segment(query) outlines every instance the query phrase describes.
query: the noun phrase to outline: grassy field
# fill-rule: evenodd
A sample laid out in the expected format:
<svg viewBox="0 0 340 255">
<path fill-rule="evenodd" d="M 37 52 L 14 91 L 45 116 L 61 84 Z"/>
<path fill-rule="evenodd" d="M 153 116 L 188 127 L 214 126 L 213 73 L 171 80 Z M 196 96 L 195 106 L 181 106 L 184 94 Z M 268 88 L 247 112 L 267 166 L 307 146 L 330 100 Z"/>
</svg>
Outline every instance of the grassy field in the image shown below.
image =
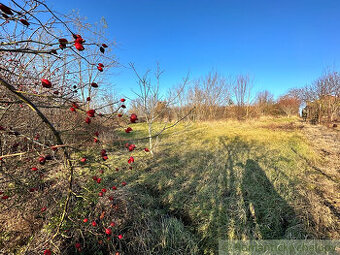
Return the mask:
<svg viewBox="0 0 340 255">
<path fill-rule="evenodd" d="M 125 233 L 125 246 L 121 248 L 129 254 L 216 254 L 219 240 L 234 239 L 284 239 L 329 238 L 335 218 L 328 218 L 323 221 L 324 228 L 319 227 L 320 221 L 316 221 L 319 208 L 312 202 L 316 199 L 310 194 L 314 188 L 306 176 L 316 172 L 309 166 L 321 160 L 301 133 L 298 119 L 282 118 L 280 119 L 268 119 L 244 122 L 230 121 L 202 123 L 182 123 L 167 131 L 157 142 L 154 157 L 143 151 L 133 152 L 136 162 L 131 170 L 126 167 L 127 154 L 121 157 L 119 151 L 123 144 L 116 144 L 108 148 L 112 153 L 108 162 L 112 170 L 106 171 L 103 178 L 108 183 L 125 181 L 129 184 L 122 189 L 120 194 L 127 203 L 122 223 L 120 227 Z M 146 126 L 142 124 L 135 124 L 133 133 L 125 136 L 132 139 L 146 136 Z M 147 146 L 147 140 L 139 140 L 136 144 L 138 149 Z M 117 174 L 115 167 L 122 169 Z"/>
</svg>

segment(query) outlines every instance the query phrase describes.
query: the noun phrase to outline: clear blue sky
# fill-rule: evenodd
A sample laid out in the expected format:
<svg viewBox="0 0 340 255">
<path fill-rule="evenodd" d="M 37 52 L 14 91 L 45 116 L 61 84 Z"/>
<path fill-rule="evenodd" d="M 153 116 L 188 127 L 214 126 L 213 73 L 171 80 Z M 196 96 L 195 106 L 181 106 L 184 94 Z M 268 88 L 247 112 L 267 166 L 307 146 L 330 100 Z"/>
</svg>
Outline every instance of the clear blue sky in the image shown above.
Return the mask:
<svg viewBox="0 0 340 255">
<path fill-rule="evenodd" d="M 81 15 L 88 17 L 90 21 L 97 21 L 103 16 L 109 25 L 109 38 L 117 41 L 118 45 L 115 51 L 122 65 L 133 61 L 141 71 L 154 66 L 158 60 L 165 71 L 162 81 L 163 88 L 170 87 L 179 82 L 189 70 L 192 78 L 197 78 L 215 70 L 223 74 L 249 73 L 254 79 L 254 90 L 268 89 L 277 96 L 296 86 L 302 86 L 318 77 L 327 66 L 339 68 L 340 54 L 340 0 L 232 0 L 166 0 L 60 0 L 56 1 L 46 1 L 55 9 L 64 13 L 72 9 L 78 9 Z M 116 90 L 128 95 L 131 88 L 136 87 L 135 78 L 132 72 L 122 68 L 111 78 Z"/>
</svg>

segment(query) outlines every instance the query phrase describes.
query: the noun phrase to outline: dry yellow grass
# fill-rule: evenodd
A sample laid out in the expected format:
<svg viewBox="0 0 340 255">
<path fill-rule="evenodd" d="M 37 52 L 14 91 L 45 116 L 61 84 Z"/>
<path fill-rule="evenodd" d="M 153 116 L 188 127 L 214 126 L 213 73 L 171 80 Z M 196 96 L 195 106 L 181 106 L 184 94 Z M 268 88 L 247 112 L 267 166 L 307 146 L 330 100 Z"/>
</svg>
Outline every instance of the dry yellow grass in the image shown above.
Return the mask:
<svg viewBox="0 0 340 255">
<path fill-rule="evenodd" d="M 109 168 L 103 173 L 103 187 L 125 181 L 129 184 L 122 189 L 120 200 L 124 206 L 124 214 L 119 216 L 117 231 L 124 233 L 124 244 L 120 249 L 127 254 L 217 254 L 218 240 L 242 239 L 302 239 L 306 238 L 339 239 L 339 225 L 336 202 L 339 191 L 336 179 L 332 181 L 326 176 L 331 174 L 319 166 L 327 161 L 306 135 L 309 127 L 294 118 L 285 118 L 273 119 L 266 118 L 242 122 L 234 121 L 220 121 L 201 123 L 183 122 L 163 134 L 156 145 L 154 157 L 142 150 L 147 144 L 147 140 L 136 140 L 137 149 L 131 154 L 137 159 L 132 170 L 128 169 L 123 142 L 107 145 L 109 160 L 105 162 Z M 147 136 L 145 123 L 133 125 L 134 132 L 130 134 L 123 134 L 128 140 Z M 98 171 L 98 166 L 93 165 L 88 168 L 81 168 L 76 173 L 82 178 L 89 178 Z M 79 207 L 74 210 L 74 217 L 82 218 L 92 213 L 80 202 Z M 91 245 L 91 238 L 87 237 L 88 254 L 102 254 L 97 244 Z M 96 203 L 98 186 L 94 184 L 87 187 L 91 200 Z M 333 192 L 327 191 L 322 187 L 332 187 Z M 162 124 L 155 124 L 155 130 L 161 128 Z M 116 167 L 121 168 L 119 172 L 114 171 Z M 86 153 L 90 159 L 91 150 Z"/>
<path fill-rule="evenodd" d="M 339 238 L 339 222 L 330 207 L 314 192 L 318 183 L 311 182 L 309 176 L 323 176 L 315 167 L 322 157 L 312 146 L 302 131 L 302 124 L 295 118 L 264 119 L 243 122 L 233 121 L 217 121 L 206 123 L 183 123 L 165 133 L 156 149 L 155 157 L 147 167 L 147 171 L 139 168 L 138 173 L 127 172 L 124 177 L 148 190 L 162 206 L 167 208 L 167 213 L 175 216 L 199 240 L 200 252 L 207 254 L 215 254 L 218 240 L 225 239 L 262 239 Z M 143 133 L 144 128 L 143 124 L 137 124 L 134 129 Z"/>
</svg>

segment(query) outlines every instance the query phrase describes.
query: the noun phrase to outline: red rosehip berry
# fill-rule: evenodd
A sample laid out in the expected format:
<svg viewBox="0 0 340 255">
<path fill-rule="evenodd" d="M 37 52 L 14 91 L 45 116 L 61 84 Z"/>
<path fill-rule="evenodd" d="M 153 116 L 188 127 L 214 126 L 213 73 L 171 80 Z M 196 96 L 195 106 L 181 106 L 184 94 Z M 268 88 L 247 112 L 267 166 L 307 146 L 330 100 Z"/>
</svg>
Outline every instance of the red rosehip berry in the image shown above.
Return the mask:
<svg viewBox="0 0 340 255">
<path fill-rule="evenodd" d="M 42 156 L 40 156 L 38 160 L 41 165 L 44 165 L 46 161 L 46 158 Z"/>
<path fill-rule="evenodd" d="M 27 26 L 29 26 L 30 25 L 28 21 L 24 19 L 20 19 L 19 21 L 23 24 Z"/>
<path fill-rule="evenodd" d="M 81 251 L 81 244 L 80 243 L 76 243 L 75 246 L 78 251 Z"/>
<path fill-rule="evenodd" d="M 130 127 L 126 128 L 125 131 L 126 133 L 130 133 L 133 129 Z"/>
<path fill-rule="evenodd" d="M 52 253 L 50 249 L 46 249 L 45 251 L 44 249 L 44 255 L 52 255 Z"/>
<path fill-rule="evenodd" d="M 85 40 L 79 35 L 78 34 L 76 40 L 75 38 L 75 43 L 81 44 L 85 42 Z"/>
<path fill-rule="evenodd" d="M 0 7 L 1 11 L 9 15 L 13 15 L 13 13 L 9 7 L 5 5 L 0 3 Z"/>
<path fill-rule="evenodd" d="M 94 82 L 92 82 L 91 85 L 92 87 L 97 88 L 98 88 L 98 84 Z"/>
<path fill-rule="evenodd" d="M 129 165 L 130 164 L 134 162 L 134 158 L 131 156 L 128 160 Z"/>
<path fill-rule="evenodd" d="M 89 124 L 91 123 L 91 120 L 88 116 L 85 120 L 86 123 Z"/>
<path fill-rule="evenodd" d="M 130 122 L 133 123 L 135 123 L 138 119 L 136 114 L 131 114 L 130 118 Z"/>
<path fill-rule="evenodd" d="M 84 50 L 84 46 L 80 43 L 78 42 L 77 41 L 74 45 L 77 50 L 79 51 L 83 51 Z"/>
<path fill-rule="evenodd" d="M 94 117 L 95 111 L 94 109 L 89 109 L 91 110 L 87 111 L 87 115 L 90 117 Z"/>
<path fill-rule="evenodd" d="M 130 144 L 132 145 L 129 145 L 128 149 L 130 150 L 128 151 L 133 151 L 136 147 L 134 144 Z"/>
<path fill-rule="evenodd" d="M 63 38 L 61 38 L 58 40 L 60 44 L 62 43 L 66 43 L 64 44 L 68 43 L 67 39 Z"/>
<path fill-rule="evenodd" d="M 82 38 L 82 36 L 78 34 L 74 34 L 72 33 L 73 38 L 75 39 Z"/>
<path fill-rule="evenodd" d="M 41 79 L 42 86 L 46 88 L 51 88 L 52 86 L 52 84 L 49 80 L 45 79 Z"/>
</svg>

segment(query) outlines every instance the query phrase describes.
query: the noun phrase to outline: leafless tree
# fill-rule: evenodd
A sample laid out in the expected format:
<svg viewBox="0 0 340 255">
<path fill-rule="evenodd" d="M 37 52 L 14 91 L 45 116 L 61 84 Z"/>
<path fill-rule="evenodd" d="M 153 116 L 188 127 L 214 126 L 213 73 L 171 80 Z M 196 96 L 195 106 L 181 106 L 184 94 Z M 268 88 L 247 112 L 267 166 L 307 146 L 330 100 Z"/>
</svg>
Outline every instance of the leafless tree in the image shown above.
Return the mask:
<svg viewBox="0 0 340 255">
<path fill-rule="evenodd" d="M 194 86 L 188 90 L 188 104 L 195 107 L 195 111 L 194 115 L 197 120 L 206 120 L 219 118 L 223 117 L 224 107 L 227 103 L 230 98 L 230 93 L 229 89 L 230 81 L 216 72 L 211 72 L 205 77 L 194 81 Z"/>
<path fill-rule="evenodd" d="M 154 76 L 154 81 L 149 76 L 150 70 L 146 71 L 144 75 L 140 76 L 135 67 L 133 63 L 130 63 L 130 67 L 134 72 L 138 79 L 139 91 L 133 91 L 137 98 L 133 102 L 133 108 L 137 110 L 142 114 L 139 118 L 144 118 L 148 126 L 148 130 L 149 150 L 153 155 L 154 145 L 153 138 L 158 138 L 166 130 L 172 127 L 181 121 L 185 116 L 178 120 L 174 123 L 169 123 L 169 119 L 163 123 L 161 127 L 155 130 L 153 124 L 169 110 L 173 106 L 177 104 L 179 98 L 181 93 L 188 82 L 189 79 L 188 76 L 184 78 L 182 83 L 178 90 L 174 94 L 174 92 L 169 93 L 167 97 L 161 95 L 160 88 L 160 78 L 164 71 L 162 71 L 158 62 Z"/>
<path fill-rule="evenodd" d="M 249 109 L 251 101 L 251 92 L 253 85 L 253 81 L 250 79 L 249 75 L 239 75 L 237 77 L 233 87 L 233 96 L 234 96 L 237 108 L 237 117 L 240 118 L 246 117 L 246 119 L 249 115 Z"/>
<path fill-rule="evenodd" d="M 270 109 L 270 106 L 274 104 L 274 98 L 273 94 L 268 91 L 269 90 L 266 90 L 259 92 L 256 97 L 256 104 L 261 114 L 264 115 L 268 114 Z"/>
</svg>

